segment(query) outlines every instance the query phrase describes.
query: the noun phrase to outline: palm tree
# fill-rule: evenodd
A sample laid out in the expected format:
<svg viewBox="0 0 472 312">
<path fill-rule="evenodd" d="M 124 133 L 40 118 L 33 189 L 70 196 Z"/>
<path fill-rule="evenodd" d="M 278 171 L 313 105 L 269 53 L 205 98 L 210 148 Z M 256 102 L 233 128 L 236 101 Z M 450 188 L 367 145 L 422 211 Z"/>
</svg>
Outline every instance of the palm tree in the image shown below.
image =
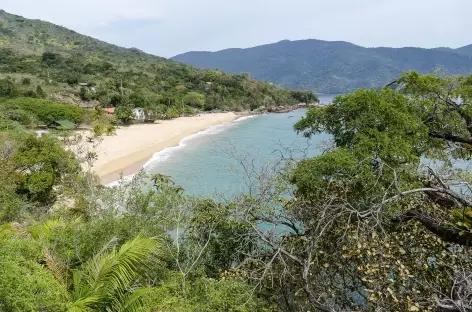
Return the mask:
<svg viewBox="0 0 472 312">
<path fill-rule="evenodd" d="M 69 309 L 69 312 L 78 312 L 101 311 L 132 312 L 137 311 L 143 307 L 143 296 L 149 292 L 152 288 L 144 288 L 139 285 L 138 281 L 141 269 L 146 266 L 150 256 L 161 250 L 161 247 L 155 239 L 149 238 L 144 238 L 139 236 L 134 239 L 123 244 L 117 251 L 116 247 L 109 251 L 104 251 L 96 255 L 83 265 L 82 269 L 73 271 L 72 298 L 74 302 Z"/>
</svg>

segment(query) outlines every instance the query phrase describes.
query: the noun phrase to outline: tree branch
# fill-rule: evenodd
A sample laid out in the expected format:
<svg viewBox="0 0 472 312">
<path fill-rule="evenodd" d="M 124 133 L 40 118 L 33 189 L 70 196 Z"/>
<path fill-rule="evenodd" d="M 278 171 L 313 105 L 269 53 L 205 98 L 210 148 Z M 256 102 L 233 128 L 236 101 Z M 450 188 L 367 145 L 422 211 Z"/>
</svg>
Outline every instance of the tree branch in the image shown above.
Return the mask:
<svg viewBox="0 0 472 312">
<path fill-rule="evenodd" d="M 430 137 L 443 139 L 449 141 L 453 142 L 458 143 L 472 144 L 472 138 L 470 137 L 466 137 L 455 135 L 450 133 L 446 133 L 437 131 L 430 131 L 429 134 Z"/>
<path fill-rule="evenodd" d="M 454 229 L 450 227 L 444 226 L 437 220 L 430 216 L 419 211 L 411 210 L 401 215 L 394 220 L 396 222 L 407 222 L 411 220 L 415 220 L 418 221 L 426 228 L 431 232 L 439 237 L 444 241 L 457 244 L 464 246 L 469 246 L 470 242 L 470 237 L 462 235 L 459 231 Z"/>
</svg>

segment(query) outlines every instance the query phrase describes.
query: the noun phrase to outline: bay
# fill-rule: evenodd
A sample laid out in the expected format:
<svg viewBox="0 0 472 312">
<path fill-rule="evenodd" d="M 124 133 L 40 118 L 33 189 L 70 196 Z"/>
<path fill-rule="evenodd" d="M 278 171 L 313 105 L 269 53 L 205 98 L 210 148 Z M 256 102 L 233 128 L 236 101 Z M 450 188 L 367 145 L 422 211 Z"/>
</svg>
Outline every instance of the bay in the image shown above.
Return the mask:
<svg viewBox="0 0 472 312">
<path fill-rule="evenodd" d="M 245 162 L 247 171 L 260 170 L 265 164 L 275 162 L 283 156 L 290 156 L 294 158 L 311 157 L 320 153 L 326 145 L 329 139 L 329 135 L 323 134 L 319 135 L 309 140 L 294 131 L 294 124 L 306 114 L 306 108 L 290 112 L 278 114 L 268 114 L 244 117 L 236 121 L 216 126 L 181 141 L 179 146 L 170 148 L 155 154 L 153 158 L 145 165 L 145 171 L 149 173 L 159 173 L 171 176 L 176 183 L 182 186 L 187 194 L 204 197 L 220 197 L 229 198 L 249 192 L 247 174 L 244 169 Z M 321 103 L 328 103 L 332 100 L 333 96 L 324 96 Z"/>
</svg>

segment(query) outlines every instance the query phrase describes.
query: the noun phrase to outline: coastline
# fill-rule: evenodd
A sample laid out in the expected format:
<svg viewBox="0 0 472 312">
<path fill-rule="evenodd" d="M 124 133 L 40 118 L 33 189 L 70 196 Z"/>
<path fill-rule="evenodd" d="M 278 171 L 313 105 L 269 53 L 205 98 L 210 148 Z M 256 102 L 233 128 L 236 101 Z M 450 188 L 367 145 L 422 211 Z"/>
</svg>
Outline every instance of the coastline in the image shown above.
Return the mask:
<svg viewBox="0 0 472 312">
<path fill-rule="evenodd" d="M 116 135 L 103 137 L 103 141 L 99 145 L 97 149 L 97 159 L 92 169 L 99 177 L 101 184 L 106 185 L 119 179 L 121 174 L 125 176 L 131 175 L 139 172 L 148 161 L 152 158 L 154 154 L 170 147 L 178 146 L 181 140 L 187 137 L 200 132 L 217 125 L 233 121 L 245 116 L 230 112 L 228 113 L 212 113 L 189 117 L 182 117 L 170 120 L 159 121 L 153 124 L 141 124 L 117 128 Z"/>
</svg>

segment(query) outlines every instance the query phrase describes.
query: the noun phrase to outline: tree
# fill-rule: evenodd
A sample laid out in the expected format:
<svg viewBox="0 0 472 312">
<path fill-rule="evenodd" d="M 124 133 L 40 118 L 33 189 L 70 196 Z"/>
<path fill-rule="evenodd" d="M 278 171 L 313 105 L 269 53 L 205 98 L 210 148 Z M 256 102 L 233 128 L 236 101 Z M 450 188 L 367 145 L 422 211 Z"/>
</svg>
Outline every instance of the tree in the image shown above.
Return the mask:
<svg viewBox="0 0 472 312">
<path fill-rule="evenodd" d="M 46 97 L 46 93 L 45 93 L 40 85 L 38 85 L 36 89 L 36 93 L 37 97 L 41 98 L 45 98 Z"/>
<path fill-rule="evenodd" d="M 19 95 L 19 92 L 17 87 L 11 79 L 0 79 L 0 97 L 14 97 Z"/>
<path fill-rule="evenodd" d="M 205 106 L 205 96 L 202 94 L 195 92 L 190 92 L 184 96 L 183 99 L 183 103 L 192 107 L 193 107 L 204 110 Z"/>
<path fill-rule="evenodd" d="M 318 102 L 318 98 L 317 97 L 313 92 L 309 91 L 292 91 L 292 97 L 299 101 L 301 103 L 311 103 Z"/>
<path fill-rule="evenodd" d="M 399 94 L 390 90 L 384 90 L 379 93 L 375 91 L 360 91 L 348 96 L 337 98 L 332 105 L 325 109 L 313 110 L 301 121 L 296 125 L 297 131 L 305 131 L 305 135 L 309 136 L 314 133 L 325 130 L 333 134 L 337 146 L 352 148 L 359 160 L 368 157 L 384 162 L 405 176 L 405 181 L 412 182 L 406 178 L 409 174 L 426 188 L 438 182 L 439 178 L 432 182 L 421 182 L 421 173 L 416 172 L 414 166 L 419 163 L 420 157 L 426 156 L 432 159 L 451 161 L 452 157 L 465 159 L 469 157 L 472 132 L 472 114 L 469 107 L 472 96 L 472 76 L 451 78 L 432 75 L 421 76 L 414 72 L 405 74 L 399 81 L 403 84 L 406 95 Z M 431 199 L 439 200 L 437 194 L 427 193 Z M 424 220 L 421 214 L 411 219 Z M 445 191 L 447 197 L 455 197 Z M 431 227 L 431 224 L 423 222 L 425 226 Z M 442 232 L 438 227 L 434 230 Z M 464 201 L 462 205 L 469 205 Z"/>
<path fill-rule="evenodd" d="M 11 170 L 8 176 L 8 182 L 4 181 L 6 184 L 10 183 L 15 186 L 15 191 L 19 196 L 24 196 L 30 201 L 38 205 L 40 210 L 41 205 L 51 203 L 61 191 L 61 187 L 69 179 L 73 179 L 78 172 L 79 168 L 74 156 L 71 152 L 64 150 L 58 140 L 50 136 L 46 136 L 38 137 L 34 134 L 26 133 L 3 133 L 0 138 L 2 143 L 9 147 L 5 152 L 3 160 Z"/>
<path fill-rule="evenodd" d="M 22 84 L 25 85 L 30 85 L 31 83 L 31 79 L 27 77 L 26 77 L 22 79 Z"/>
<path fill-rule="evenodd" d="M 59 54 L 51 52 L 44 52 L 41 58 L 41 61 L 48 66 L 55 66 L 59 65 L 62 61 L 62 57 Z"/>
<path fill-rule="evenodd" d="M 6 111 L 16 110 L 20 109 L 28 112 L 39 120 L 46 124 L 55 120 L 68 120 L 78 125 L 84 121 L 84 109 L 68 104 L 57 103 L 49 100 L 26 98 L 16 98 L 14 99 L 10 99 L 2 103 L 1 110 Z"/>
<path fill-rule="evenodd" d="M 90 101 L 92 99 L 92 95 L 90 91 L 85 87 L 81 87 L 80 90 L 79 95 L 82 100 L 86 101 Z"/>
<path fill-rule="evenodd" d="M 127 124 L 134 118 L 134 114 L 132 108 L 128 105 L 121 105 L 117 107 L 116 112 L 116 117 L 120 120 L 125 124 Z"/>
</svg>

